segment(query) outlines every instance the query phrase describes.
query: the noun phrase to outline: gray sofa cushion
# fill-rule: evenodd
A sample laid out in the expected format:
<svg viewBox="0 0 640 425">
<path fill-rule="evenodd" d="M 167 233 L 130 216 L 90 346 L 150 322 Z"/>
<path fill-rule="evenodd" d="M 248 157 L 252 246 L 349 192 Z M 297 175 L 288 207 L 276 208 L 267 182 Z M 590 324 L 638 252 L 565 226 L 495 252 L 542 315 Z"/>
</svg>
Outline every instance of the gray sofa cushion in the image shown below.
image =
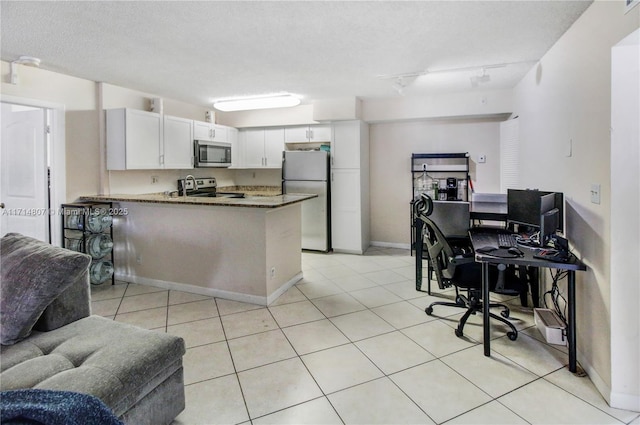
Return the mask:
<svg viewBox="0 0 640 425">
<path fill-rule="evenodd" d="M 94 395 L 99 398 L 113 410 L 116 415 L 121 415 L 156 386 L 182 367 L 182 357 L 185 352 L 184 342 L 181 338 L 160 332 L 143 329 L 97 316 L 89 316 L 50 332 L 34 332 L 30 338 L 16 345 L 0 347 L 0 390 L 10 390 L 24 388 L 34 388 L 72 391 Z"/>
<path fill-rule="evenodd" d="M 0 240 L 0 261 L 1 265 L 0 276 L 0 341 L 3 346 L 13 344 L 27 337 L 38 319 L 47 306 L 59 295 L 86 272 L 91 260 L 90 256 L 61 248 L 15 233 L 9 233 Z"/>
</svg>

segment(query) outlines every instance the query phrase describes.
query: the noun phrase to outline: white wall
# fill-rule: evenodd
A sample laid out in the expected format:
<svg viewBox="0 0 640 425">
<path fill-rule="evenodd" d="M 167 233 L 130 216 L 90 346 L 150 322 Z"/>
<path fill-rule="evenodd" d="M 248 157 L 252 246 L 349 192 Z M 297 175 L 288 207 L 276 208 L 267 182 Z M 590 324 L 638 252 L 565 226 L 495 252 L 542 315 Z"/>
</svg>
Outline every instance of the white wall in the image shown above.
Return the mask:
<svg viewBox="0 0 640 425">
<path fill-rule="evenodd" d="M 611 354 L 612 361 L 611 406 L 640 411 L 640 331 L 640 312 L 638 308 L 640 297 L 640 242 L 640 38 L 640 28 L 612 49 L 612 94 L 611 187 Z M 629 324 L 636 324 L 635 333 L 629 328 Z"/>
<path fill-rule="evenodd" d="M 611 47 L 639 26 L 640 8 L 636 8 L 625 15 L 623 1 L 596 1 L 586 11 L 514 89 L 514 113 L 520 117 L 521 160 L 521 180 L 522 186 L 564 191 L 566 202 L 567 234 L 575 253 L 587 264 L 589 271 L 577 275 L 577 315 L 578 359 L 607 401 L 611 387 L 612 369 L 625 370 L 630 364 L 612 364 L 610 341 L 612 332 L 610 325 L 611 313 L 610 287 L 611 213 L 610 144 Z M 601 204 L 590 203 L 590 190 L 592 182 L 601 184 Z M 567 144 L 572 141 L 572 157 L 565 156 Z"/>
<path fill-rule="evenodd" d="M 500 188 L 499 179 L 499 154 L 500 132 L 499 121 L 487 119 L 459 120 L 428 120 L 378 123 L 370 125 L 370 169 L 371 241 L 408 247 L 410 243 L 410 202 L 412 197 L 411 153 L 470 152 L 470 173 L 476 192 L 498 192 Z M 487 163 L 477 164 L 477 158 L 481 154 L 487 155 Z"/>
</svg>

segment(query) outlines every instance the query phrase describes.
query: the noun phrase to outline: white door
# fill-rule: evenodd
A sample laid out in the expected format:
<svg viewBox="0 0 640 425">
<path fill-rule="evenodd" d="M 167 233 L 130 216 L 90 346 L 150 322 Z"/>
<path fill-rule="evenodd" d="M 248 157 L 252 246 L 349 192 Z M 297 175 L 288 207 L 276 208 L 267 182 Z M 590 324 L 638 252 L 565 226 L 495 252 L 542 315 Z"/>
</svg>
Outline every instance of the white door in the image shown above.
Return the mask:
<svg viewBox="0 0 640 425">
<path fill-rule="evenodd" d="M 49 228 L 48 190 L 46 131 L 46 109 L 2 103 L 2 123 L 0 137 L 0 161 L 1 165 L 0 186 L 0 215 L 0 236 L 13 231 L 50 243 Z"/>
</svg>

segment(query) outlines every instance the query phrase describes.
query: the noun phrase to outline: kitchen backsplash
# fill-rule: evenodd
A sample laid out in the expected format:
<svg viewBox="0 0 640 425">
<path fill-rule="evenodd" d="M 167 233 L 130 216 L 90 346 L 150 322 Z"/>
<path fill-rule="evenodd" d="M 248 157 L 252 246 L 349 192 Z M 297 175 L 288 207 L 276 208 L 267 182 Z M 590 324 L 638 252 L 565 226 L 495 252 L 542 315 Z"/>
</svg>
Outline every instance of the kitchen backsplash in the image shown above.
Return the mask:
<svg viewBox="0 0 640 425">
<path fill-rule="evenodd" d="M 228 169 L 202 168 L 204 169 L 180 170 L 142 170 L 108 171 L 110 190 L 110 194 L 136 194 L 162 192 L 169 190 L 176 190 L 176 181 L 191 173 L 196 177 L 215 177 L 219 186 L 281 186 L 281 169 Z"/>
</svg>

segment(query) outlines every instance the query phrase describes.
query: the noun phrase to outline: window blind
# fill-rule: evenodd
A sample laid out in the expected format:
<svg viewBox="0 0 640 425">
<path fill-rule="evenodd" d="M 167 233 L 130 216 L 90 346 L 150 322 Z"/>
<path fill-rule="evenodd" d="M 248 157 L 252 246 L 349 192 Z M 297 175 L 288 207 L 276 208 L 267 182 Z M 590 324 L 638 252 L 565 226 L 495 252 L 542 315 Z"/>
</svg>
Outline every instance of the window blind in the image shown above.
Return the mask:
<svg viewBox="0 0 640 425">
<path fill-rule="evenodd" d="M 500 167 L 501 171 L 500 178 L 500 187 L 502 193 L 506 193 L 509 188 L 519 188 L 519 150 L 520 146 L 519 133 L 519 123 L 517 118 L 500 123 Z"/>
</svg>

